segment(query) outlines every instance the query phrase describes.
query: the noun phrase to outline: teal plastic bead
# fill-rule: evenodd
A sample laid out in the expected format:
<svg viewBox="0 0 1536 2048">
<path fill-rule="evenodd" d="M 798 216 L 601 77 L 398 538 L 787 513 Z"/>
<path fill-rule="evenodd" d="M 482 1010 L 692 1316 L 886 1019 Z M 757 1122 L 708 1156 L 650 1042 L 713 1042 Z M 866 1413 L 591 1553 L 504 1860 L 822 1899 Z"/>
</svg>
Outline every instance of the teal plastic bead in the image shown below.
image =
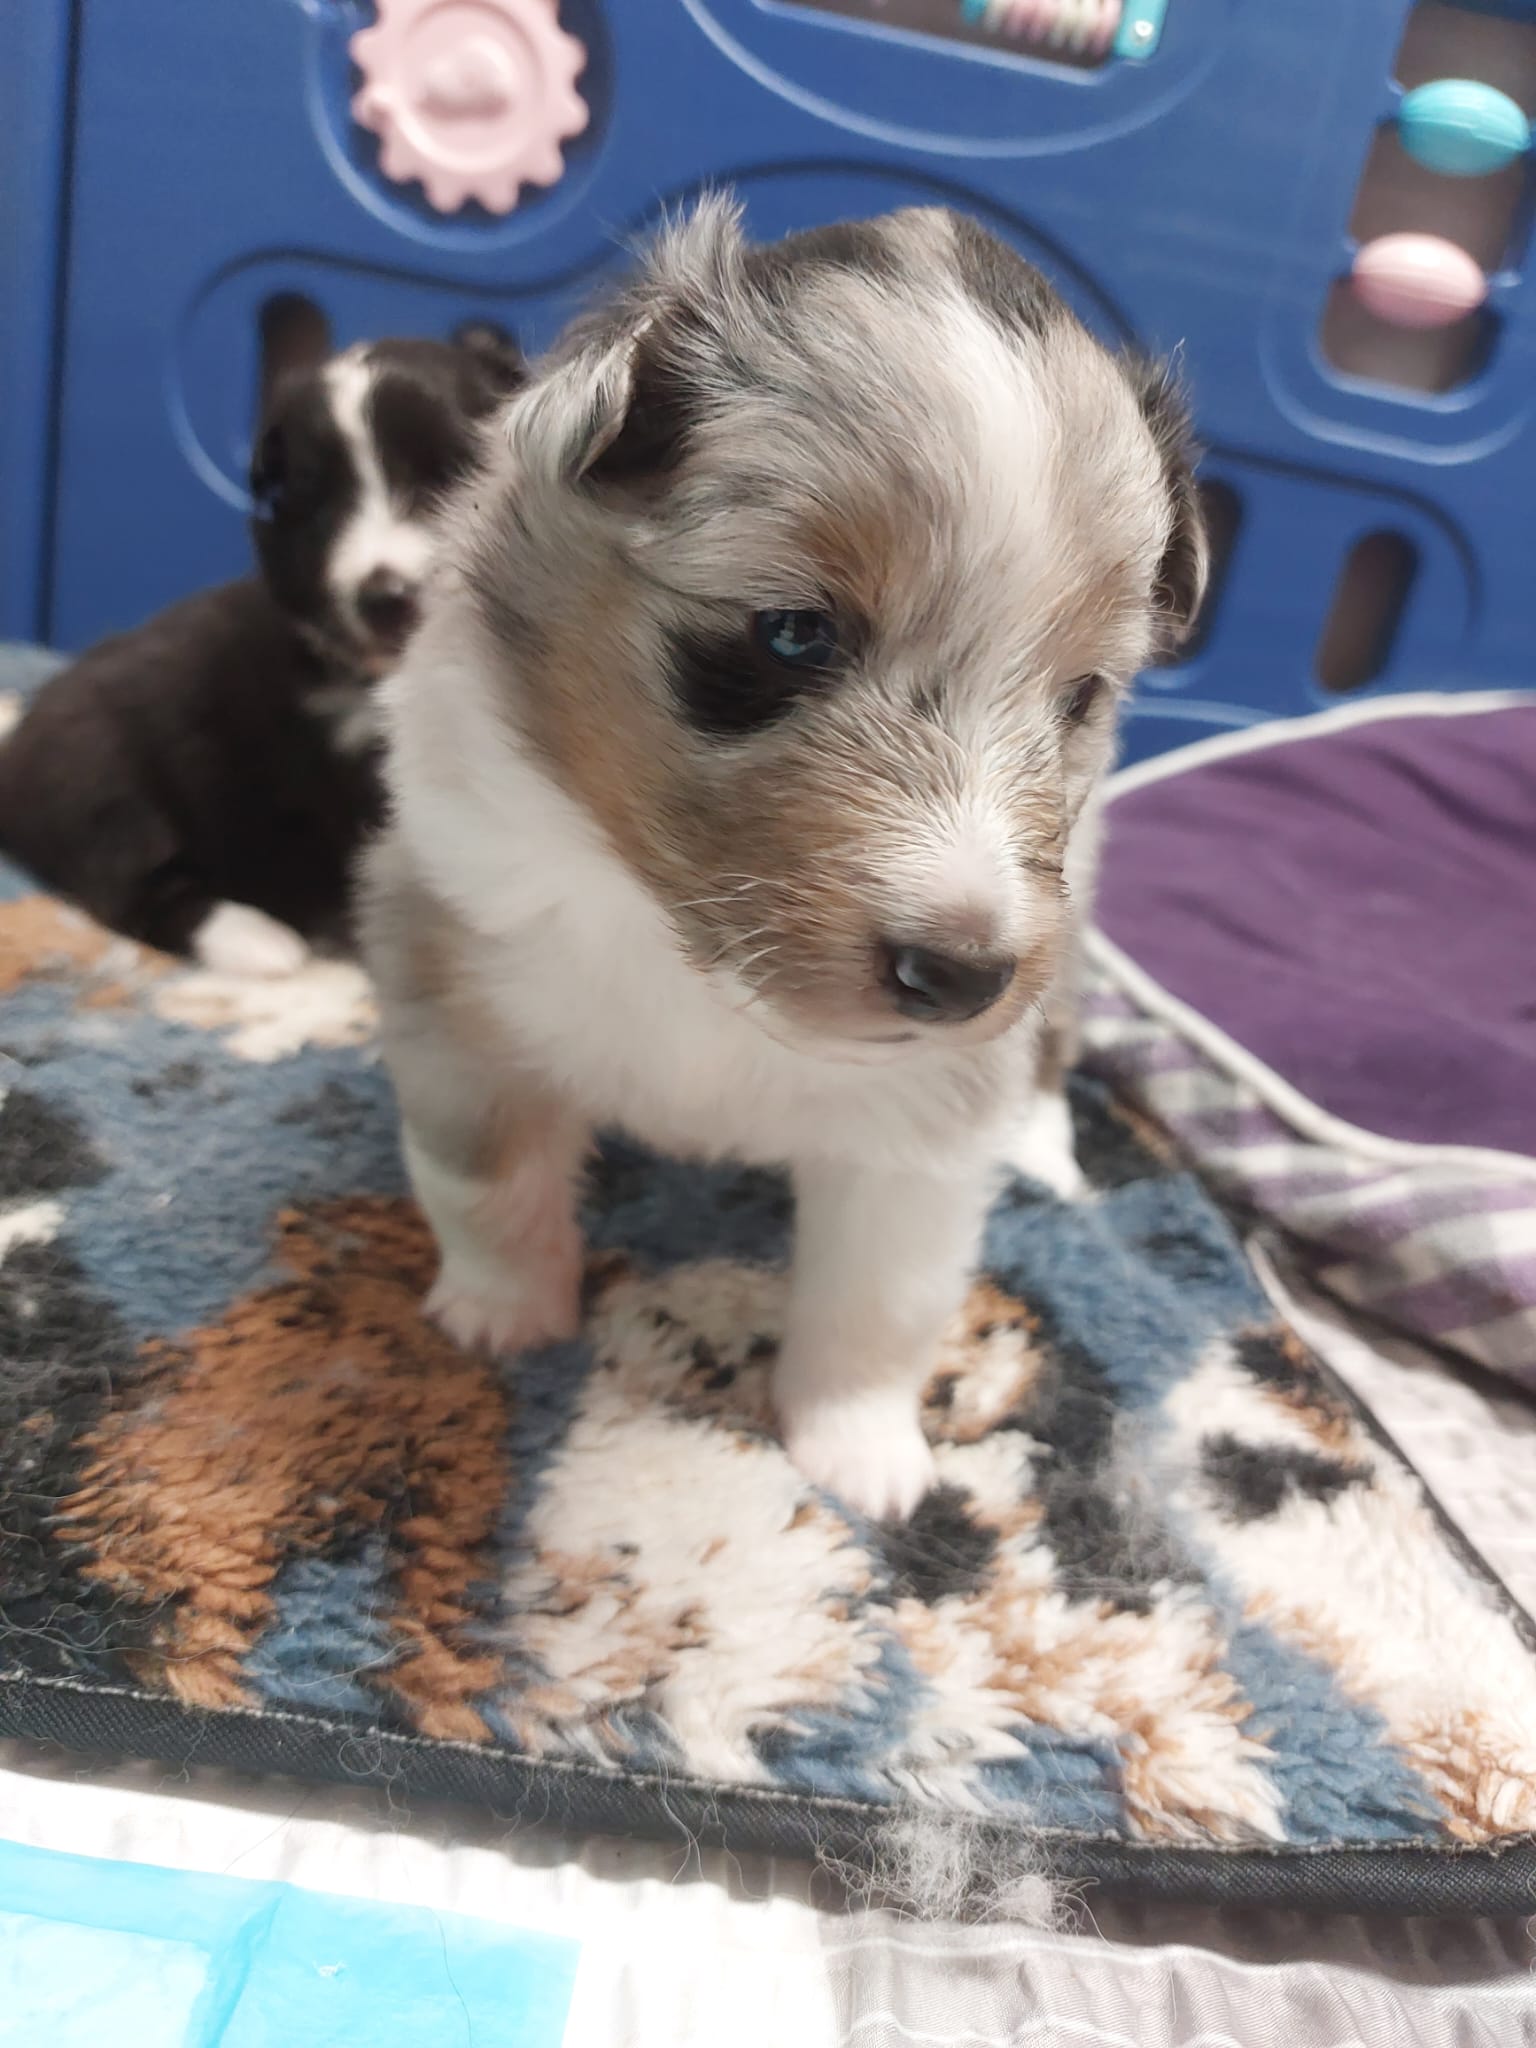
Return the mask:
<svg viewBox="0 0 1536 2048">
<path fill-rule="evenodd" d="M 1517 103 L 1496 88 L 1470 80 L 1442 79 L 1419 86 L 1404 96 L 1397 121 L 1403 146 L 1413 158 L 1435 172 L 1451 176 L 1479 176 L 1495 171 L 1525 153 L 1532 145 L 1531 125 Z"/>
</svg>

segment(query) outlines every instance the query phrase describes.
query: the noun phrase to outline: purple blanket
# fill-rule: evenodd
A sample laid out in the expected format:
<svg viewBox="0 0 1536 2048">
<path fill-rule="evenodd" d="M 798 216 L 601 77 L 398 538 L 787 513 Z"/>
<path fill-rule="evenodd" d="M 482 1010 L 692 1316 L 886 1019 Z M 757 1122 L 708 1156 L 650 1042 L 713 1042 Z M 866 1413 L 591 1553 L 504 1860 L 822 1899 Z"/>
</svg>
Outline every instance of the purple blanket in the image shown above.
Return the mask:
<svg viewBox="0 0 1536 2048">
<path fill-rule="evenodd" d="M 1484 1147 L 1536 1155 L 1536 702 L 1461 716 L 1405 716 L 1351 725 L 1216 760 L 1128 790 L 1114 802 L 1099 919 L 1105 932 L 1163 986 L 1208 1018 L 1322 1108 L 1367 1130 L 1416 1142 Z"/>
<path fill-rule="evenodd" d="M 1089 1052 L 1176 1134 L 1199 1167 L 1231 1197 L 1281 1225 L 1317 1283 L 1353 1305 L 1536 1387 L 1536 697 L 1511 705 L 1507 699 L 1406 699 L 1382 716 L 1345 710 L 1297 727 L 1276 726 L 1243 752 L 1208 747 L 1122 779 L 1109 807 L 1098 972 L 1088 1003 Z M 1169 995 L 1221 1030 L 1239 1051 L 1186 1028 Z"/>
</svg>

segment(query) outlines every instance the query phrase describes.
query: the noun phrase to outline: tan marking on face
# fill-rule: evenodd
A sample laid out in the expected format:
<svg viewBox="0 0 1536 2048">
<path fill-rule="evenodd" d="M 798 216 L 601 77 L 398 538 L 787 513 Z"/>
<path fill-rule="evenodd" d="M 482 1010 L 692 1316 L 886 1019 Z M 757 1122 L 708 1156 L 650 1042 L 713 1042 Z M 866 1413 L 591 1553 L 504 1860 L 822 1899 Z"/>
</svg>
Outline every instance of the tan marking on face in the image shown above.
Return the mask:
<svg viewBox="0 0 1536 2048">
<path fill-rule="evenodd" d="M 519 719 L 560 786 L 580 802 L 631 868 L 653 886 L 672 872 L 666 813 L 668 782 L 665 758 L 672 736 L 670 715 L 656 693 L 645 686 L 660 679 L 634 678 L 634 638 L 640 627 L 641 610 L 631 580 L 611 564 L 573 568 L 573 593 L 559 620 L 548 625 L 537 671 L 519 702 Z"/>
<path fill-rule="evenodd" d="M 807 509 L 800 529 L 799 550 L 819 571 L 822 591 L 837 603 L 855 627 L 874 625 L 888 633 L 914 629 L 919 623 L 925 593 L 934 586 L 936 557 L 954 553 L 958 540 L 946 507 L 913 471 L 903 476 L 894 460 L 887 489 L 856 497 L 849 495 L 834 503 L 819 500 Z M 813 590 L 806 593 L 807 603 L 819 594 Z"/>
<path fill-rule="evenodd" d="M 323 1554 L 342 1530 L 385 1527 L 390 1503 L 405 1493 L 413 1513 L 387 1529 L 397 1662 L 373 1681 L 397 1694 L 425 1735 L 483 1741 L 487 1730 L 469 1702 L 499 1677 L 499 1664 L 465 1647 L 466 1600 L 506 1492 L 504 1399 L 487 1369 L 463 1356 L 421 1319 L 419 1304 L 436 1264 L 433 1239 L 412 1204 L 357 1197 L 282 1219 L 279 1251 L 290 1277 L 234 1303 L 222 1317 L 176 1343 L 146 1347 L 147 1377 L 84 1441 L 86 1464 L 79 1489 L 61 1506 L 61 1528 L 91 1555 L 83 1573 L 139 1604 L 168 1603 L 139 1666 L 145 1681 L 197 1705 L 249 1703 L 242 1664 L 273 1619 L 272 1582 L 288 1557 Z"/>
<path fill-rule="evenodd" d="M 585 623 L 550 629 L 545 659 L 521 715 L 533 742 L 560 785 L 578 800 L 669 917 L 695 967 L 730 972 L 797 1023 L 841 1037 L 892 1029 L 878 990 L 877 934 L 894 926 L 909 940 L 923 937 L 924 916 L 889 904 L 882 876 L 890 848 L 911 840 L 913 787 L 928 771 L 932 740 L 915 712 L 903 730 L 874 739 L 863 727 L 864 705 L 819 705 L 816 716 L 786 722 L 743 747 L 723 747 L 682 735 L 662 677 L 635 676 L 626 619 L 639 616 L 634 594 L 620 577 L 594 588 L 581 608 Z M 1069 911 L 1055 887 L 1044 884 L 1037 942 L 1008 996 L 973 1026 L 951 1027 L 951 1038 L 993 1036 L 1014 1023 L 1049 980 Z M 1064 821 L 1049 794 L 1025 790 L 1015 815 L 1021 850 L 1051 864 L 1059 857 Z"/>
</svg>

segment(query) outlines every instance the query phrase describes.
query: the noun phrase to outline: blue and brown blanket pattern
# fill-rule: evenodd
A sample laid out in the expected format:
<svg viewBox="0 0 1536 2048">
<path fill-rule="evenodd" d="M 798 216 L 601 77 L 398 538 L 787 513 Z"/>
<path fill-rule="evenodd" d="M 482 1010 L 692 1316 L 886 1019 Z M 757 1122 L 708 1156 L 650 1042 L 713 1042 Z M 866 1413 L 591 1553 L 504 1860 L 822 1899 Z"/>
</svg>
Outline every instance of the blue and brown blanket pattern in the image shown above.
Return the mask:
<svg viewBox="0 0 1536 2048">
<path fill-rule="evenodd" d="M 181 969 L 111 939 L 10 876 L 0 899 L 0 1727 L 174 1754 L 235 1755 L 216 1731 L 239 1725 L 239 1759 L 261 1767 L 392 1775 L 414 1760 L 419 1783 L 608 1826 L 654 1827 L 685 1807 L 730 1839 L 799 1847 L 913 1806 L 996 1821 L 1047 1841 L 1257 1852 L 1497 1847 L 1536 1831 L 1536 1667 L 1520 1615 L 1440 1523 L 1411 1473 L 1277 1320 L 1224 1216 L 1157 1134 L 1086 1079 L 1072 1097 L 1088 1192 L 1069 1202 L 1017 1180 L 994 1209 L 981 1272 L 925 1394 L 941 1482 L 905 1528 L 872 1527 L 803 1482 L 777 1444 L 764 1391 L 781 1309 L 792 1205 L 771 1174 L 670 1165 L 614 1140 L 591 1169 L 585 1339 L 497 1367 L 461 1356 L 418 1315 L 433 1252 L 398 1165 L 395 1118 L 360 976 L 336 964 L 263 986 Z"/>
</svg>

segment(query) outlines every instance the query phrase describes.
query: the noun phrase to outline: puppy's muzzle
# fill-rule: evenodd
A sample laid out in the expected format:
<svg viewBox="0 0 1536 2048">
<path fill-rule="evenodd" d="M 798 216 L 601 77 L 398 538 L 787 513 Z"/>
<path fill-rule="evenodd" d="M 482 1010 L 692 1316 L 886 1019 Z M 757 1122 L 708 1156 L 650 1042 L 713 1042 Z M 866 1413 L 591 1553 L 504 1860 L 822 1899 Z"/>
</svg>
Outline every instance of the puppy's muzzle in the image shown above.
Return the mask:
<svg viewBox="0 0 1536 2048">
<path fill-rule="evenodd" d="M 898 1014 L 917 1023 L 960 1023 L 976 1018 L 999 1002 L 1013 981 L 1018 962 L 1011 956 L 975 950 L 950 952 L 886 939 L 880 946 L 882 988 Z"/>
<path fill-rule="evenodd" d="M 382 568 L 373 570 L 358 586 L 355 600 L 358 614 L 370 636 L 381 645 L 395 649 L 402 648 L 418 619 L 418 593 L 415 585 L 392 570 Z"/>
</svg>

